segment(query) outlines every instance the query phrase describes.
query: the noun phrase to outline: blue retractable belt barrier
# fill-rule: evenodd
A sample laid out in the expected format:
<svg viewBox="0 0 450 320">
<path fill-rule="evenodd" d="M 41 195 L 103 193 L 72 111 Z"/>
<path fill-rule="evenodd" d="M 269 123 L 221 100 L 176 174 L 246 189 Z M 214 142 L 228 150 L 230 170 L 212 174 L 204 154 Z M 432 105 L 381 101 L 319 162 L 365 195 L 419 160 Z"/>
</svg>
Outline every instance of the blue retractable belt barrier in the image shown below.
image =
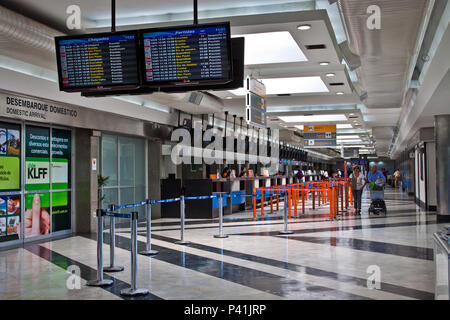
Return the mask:
<svg viewBox="0 0 450 320">
<path fill-rule="evenodd" d="M 144 202 L 140 202 L 135 204 L 117 205 L 115 207 L 116 210 L 124 209 L 133 208 L 146 205 L 147 203 L 147 201 L 142 201 Z"/>
<path fill-rule="evenodd" d="M 185 200 L 196 200 L 211 199 L 217 197 L 216 195 L 212 195 L 208 196 L 204 196 L 188 197 L 186 195 Z"/>
<path fill-rule="evenodd" d="M 182 199 L 179 197 L 177 198 L 170 199 L 160 200 L 151 200 L 151 204 L 160 203 L 166 203 L 179 201 Z"/>
<path fill-rule="evenodd" d="M 109 212 L 105 212 L 104 215 L 107 216 L 121 218 L 131 218 L 131 213 L 125 213 Z"/>
</svg>

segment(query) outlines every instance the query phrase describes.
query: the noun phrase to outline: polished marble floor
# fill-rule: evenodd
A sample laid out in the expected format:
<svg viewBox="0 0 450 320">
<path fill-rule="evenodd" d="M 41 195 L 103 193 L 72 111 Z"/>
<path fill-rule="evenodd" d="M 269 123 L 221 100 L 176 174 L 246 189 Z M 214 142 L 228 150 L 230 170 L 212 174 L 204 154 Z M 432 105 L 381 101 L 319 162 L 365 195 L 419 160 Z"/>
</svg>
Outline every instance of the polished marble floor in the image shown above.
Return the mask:
<svg viewBox="0 0 450 320">
<path fill-rule="evenodd" d="M 434 271 L 432 234 L 448 224 L 437 224 L 434 213 L 424 211 L 415 205 L 413 199 L 405 194 L 391 188 L 386 190 L 387 215 L 370 216 L 366 213 L 371 200 L 364 194 L 362 216 L 357 216 L 351 211 L 343 213 L 337 221 L 328 220 L 328 208 L 324 206 L 314 210 L 308 206 L 305 216 L 290 219 L 288 227 L 293 233 L 287 236 L 278 234 L 284 228 L 281 213 L 266 214 L 253 220 L 252 211 L 225 216 L 224 229 L 229 238 L 221 239 L 212 237 L 218 232 L 218 220 L 187 220 L 184 238 L 192 243 L 187 247 L 175 243 L 180 237 L 179 219 L 161 219 L 152 221 L 152 248 L 160 252 L 152 257 L 138 255 L 138 287 L 147 288 L 151 294 L 136 299 L 234 299 L 272 300 L 277 299 L 418 299 L 425 300 L 434 298 Z M 105 274 L 105 278 L 114 280 L 113 285 L 105 288 L 87 287 L 86 281 L 96 278 L 96 235 L 81 235 L 43 243 L 27 245 L 23 248 L 0 251 L 0 300 L 7 299 L 123 299 L 119 291 L 130 286 L 130 229 L 122 225 L 116 229 L 116 263 L 125 267 L 124 272 Z M 145 249 L 145 223 L 139 223 L 138 250 Z M 109 233 L 105 230 L 104 257 L 105 265 L 109 264 Z M 75 285 L 68 268 L 77 268 L 80 272 L 80 286 Z M 372 289 L 374 270 L 379 272 L 379 286 Z"/>
</svg>

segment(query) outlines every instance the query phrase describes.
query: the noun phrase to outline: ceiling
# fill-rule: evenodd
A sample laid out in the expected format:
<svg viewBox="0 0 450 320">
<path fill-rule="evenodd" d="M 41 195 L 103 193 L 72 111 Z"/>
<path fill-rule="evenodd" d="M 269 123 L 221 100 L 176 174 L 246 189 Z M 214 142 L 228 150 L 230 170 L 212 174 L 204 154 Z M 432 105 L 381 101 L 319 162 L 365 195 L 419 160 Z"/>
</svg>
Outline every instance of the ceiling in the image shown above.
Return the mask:
<svg viewBox="0 0 450 320">
<path fill-rule="evenodd" d="M 327 0 L 298 1 L 290 0 L 231 0 L 225 1 L 199 0 L 199 23 L 206 22 L 230 20 L 233 35 L 251 35 L 275 33 L 286 33 L 304 56 L 306 61 L 290 61 L 282 60 L 256 64 L 246 61 L 245 73 L 260 79 L 286 79 L 292 82 L 294 78 L 317 77 L 326 89 L 321 92 L 312 90 L 303 93 L 285 92 L 281 95 L 273 94 L 268 96 L 269 122 L 273 127 L 301 132 L 296 126 L 302 123 L 285 123 L 278 117 L 286 115 L 325 114 L 344 114 L 348 119 L 329 123 L 350 123 L 354 129 L 364 130 L 359 135 L 375 146 L 379 156 L 385 156 L 390 146 L 411 79 L 411 66 L 415 66 L 416 52 L 420 48 L 421 34 L 426 26 L 427 0 L 341 0 L 331 5 Z M 110 0 L 2 0 L 3 6 L 45 25 L 56 33 L 72 33 L 65 26 L 67 6 L 76 4 L 81 7 L 83 32 L 94 32 L 107 31 L 110 24 Z M 119 30 L 167 25 L 192 23 L 192 0 L 173 0 L 167 1 L 117 0 L 117 25 Z M 52 51 L 29 47 L 19 41 L 13 41 L 0 33 L 0 43 L 9 43 L 0 47 L 0 60 L 10 58 L 41 68 L 52 75 L 56 70 L 54 53 Z M 210 91 L 220 102 L 210 109 L 206 107 L 200 110 L 186 109 L 193 113 L 219 113 L 224 110 L 242 117 L 245 111 L 245 101 L 243 97 L 230 91 Z M 361 58 L 361 66 L 352 72 L 345 65 L 339 43 L 348 40 L 353 52 Z M 378 30 L 368 30 L 365 25 L 368 15 L 366 11 L 368 6 L 375 3 L 382 8 L 382 28 Z M 141 105 L 154 101 L 167 107 L 177 109 L 176 96 L 169 98 L 148 95 L 139 97 Z M 277 38 L 261 45 L 261 50 L 268 53 L 276 44 Z M 367 99 L 362 101 L 355 87 L 367 92 Z M 324 44 L 324 49 L 309 50 L 306 46 Z M 306 24 L 311 26 L 310 30 L 300 31 L 297 27 Z M 356 124 L 348 118 L 351 113 L 357 115 Z M 328 66 L 319 64 L 328 61 Z"/>
</svg>

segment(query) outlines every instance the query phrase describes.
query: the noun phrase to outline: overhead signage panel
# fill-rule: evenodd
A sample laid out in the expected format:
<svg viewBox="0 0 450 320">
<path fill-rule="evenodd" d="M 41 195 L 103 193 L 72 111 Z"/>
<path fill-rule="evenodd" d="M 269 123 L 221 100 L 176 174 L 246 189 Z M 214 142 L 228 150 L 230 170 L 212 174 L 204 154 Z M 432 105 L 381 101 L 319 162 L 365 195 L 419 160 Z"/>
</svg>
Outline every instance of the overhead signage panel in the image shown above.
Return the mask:
<svg viewBox="0 0 450 320">
<path fill-rule="evenodd" d="M 304 127 L 304 131 L 305 133 L 312 132 L 336 132 L 336 125 L 305 125 Z"/>
<path fill-rule="evenodd" d="M 266 100 L 263 98 L 253 93 L 249 92 L 248 92 L 246 96 L 246 105 L 247 107 L 256 108 L 266 112 Z"/>
<path fill-rule="evenodd" d="M 263 83 L 259 81 L 248 76 L 246 80 L 247 82 L 246 87 L 247 91 L 246 98 L 246 120 L 247 124 L 265 128 L 267 125 L 266 107 L 267 108 L 265 96 L 265 87 Z"/>
<path fill-rule="evenodd" d="M 304 142 L 304 146 L 310 148 L 330 147 L 334 147 L 337 145 L 335 139 L 305 139 Z"/>
<path fill-rule="evenodd" d="M 304 133 L 304 139 L 336 139 L 336 132 L 312 132 L 314 133 L 307 132 L 309 133 Z"/>
<path fill-rule="evenodd" d="M 266 97 L 266 89 L 264 84 L 260 81 L 249 76 L 247 76 L 246 81 L 246 87 L 247 91 L 251 92 L 265 99 Z"/>
<path fill-rule="evenodd" d="M 246 110 L 247 118 L 247 123 L 257 126 L 262 127 L 266 127 L 267 123 L 267 117 L 265 112 L 260 109 L 256 108 L 251 108 L 249 106 Z"/>
</svg>

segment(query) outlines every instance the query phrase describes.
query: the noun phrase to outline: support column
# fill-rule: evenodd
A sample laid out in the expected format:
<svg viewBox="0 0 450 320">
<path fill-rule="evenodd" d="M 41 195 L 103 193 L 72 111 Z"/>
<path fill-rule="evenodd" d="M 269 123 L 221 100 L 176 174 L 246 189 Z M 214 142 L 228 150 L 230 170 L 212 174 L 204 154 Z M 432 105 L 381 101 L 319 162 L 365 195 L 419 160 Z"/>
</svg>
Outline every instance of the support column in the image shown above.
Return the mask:
<svg viewBox="0 0 450 320">
<path fill-rule="evenodd" d="M 437 222 L 450 222 L 450 160 L 449 162 L 450 155 L 450 115 L 439 115 L 435 117 L 435 135 L 436 157 L 436 187 L 437 209 Z"/>
<path fill-rule="evenodd" d="M 148 143 L 148 195 L 150 199 L 154 199 L 158 200 L 161 199 L 161 180 L 160 182 L 161 169 L 160 165 L 162 150 L 162 145 L 161 141 L 157 141 L 149 140 Z M 152 207 L 152 219 L 156 219 L 161 217 L 161 204 L 153 204 Z"/>
</svg>

